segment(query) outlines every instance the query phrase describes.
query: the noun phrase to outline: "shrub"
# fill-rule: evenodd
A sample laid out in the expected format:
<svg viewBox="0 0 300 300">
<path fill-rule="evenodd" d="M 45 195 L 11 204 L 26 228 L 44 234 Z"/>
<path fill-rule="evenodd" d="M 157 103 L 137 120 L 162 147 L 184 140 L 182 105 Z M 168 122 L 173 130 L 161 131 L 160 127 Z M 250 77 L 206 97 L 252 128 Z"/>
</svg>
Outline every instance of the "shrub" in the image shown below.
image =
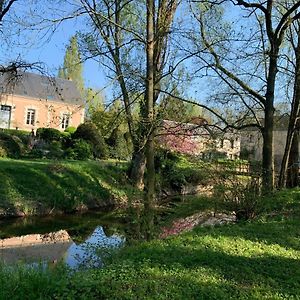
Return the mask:
<svg viewBox="0 0 300 300">
<path fill-rule="evenodd" d="M 7 156 L 13 158 L 18 158 L 22 156 L 25 150 L 25 145 L 23 144 L 21 139 L 16 136 L 12 136 L 12 135 L 6 133 L 0 132 L 0 147 L 5 150 Z"/>
<path fill-rule="evenodd" d="M 170 187 L 174 190 L 178 192 L 182 192 L 182 191 L 184 187 L 187 183 L 187 182 L 183 173 L 177 170 L 173 169 L 173 171 L 169 173 L 168 181 L 170 185 Z"/>
<path fill-rule="evenodd" d="M 64 153 L 61 143 L 58 141 L 53 140 L 48 146 L 48 151 L 50 151 L 46 153 L 46 157 L 49 158 L 53 159 L 54 158 L 58 158 L 58 159 L 63 157 Z"/>
<path fill-rule="evenodd" d="M 47 142 L 58 141 L 61 139 L 62 135 L 60 131 L 56 129 L 52 128 L 38 128 L 36 133 L 38 138 L 42 139 Z"/>
<path fill-rule="evenodd" d="M 124 134 L 117 126 L 112 132 L 108 139 L 106 139 L 106 143 L 109 147 L 108 148 L 110 156 L 110 157 L 118 159 L 122 159 L 127 160 L 131 155 L 131 146 L 126 133 Z"/>
<path fill-rule="evenodd" d="M 64 150 L 62 148 L 62 143 L 59 141 L 46 142 L 43 140 L 39 140 L 34 146 L 34 148 L 30 151 L 29 156 L 33 158 L 43 158 L 43 157 L 51 159 L 58 159 L 62 158 L 64 154 Z"/>
<path fill-rule="evenodd" d="M 92 149 L 91 145 L 87 142 L 81 139 L 77 139 L 79 140 L 75 140 L 72 147 L 68 148 L 65 153 L 66 158 L 80 160 L 85 160 L 91 158 L 92 158 Z"/>
<path fill-rule="evenodd" d="M 42 158 L 46 156 L 43 150 L 35 148 L 34 148 L 30 151 L 29 156 L 29 157 L 34 158 Z"/>
<path fill-rule="evenodd" d="M 75 133 L 76 129 L 75 127 L 67 127 L 64 131 L 65 133 L 69 133 L 71 135 Z"/>
<path fill-rule="evenodd" d="M 95 125 L 91 122 L 87 122 L 80 125 L 79 126 L 75 132 L 72 137 L 75 139 L 82 139 L 86 141 L 92 145 L 92 150 L 94 157 L 99 158 L 106 158 L 108 153 L 107 147 L 105 143 L 104 139 L 100 132 Z"/>
<path fill-rule="evenodd" d="M 3 132 L 12 136 L 16 136 L 16 137 L 20 138 L 25 145 L 28 144 L 30 136 L 30 132 L 22 130 L 10 129 L 2 129 Z"/>
<path fill-rule="evenodd" d="M 6 149 L 0 145 L 0 157 L 7 157 L 8 155 Z"/>
<path fill-rule="evenodd" d="M 256 215 L 258 208 L 258 200 L 260 199 L 261 193 L 260 195 L 261 190 L 260 185 L 259 178 L 249 178 L 234 176 L 224 176 L 223 181 L 215 185 L 214 189 L 214 193 L 215 199 L 218 199 L 219 204 L 227 210 L 235 212 L 237 220 L 245 220 L 252 219 Z"/>
<path fill-rule="evenodd" d="M 200 183 L 205 183 L 209 180 L 209 176 L 207 176 L 207 170 L 204 171 L 199 162 L 194 161 L 189 157 L 185 155 L 179 154 L 163 149 L 159 149 L 156 154 L 155 159 L 155 164 L 156 172 L 160 174 L 161 179 L 162 187 L 169 187 L 178 192 L 182 192 L 185 185 L 192 184 L 198 185 Z"/>
</svg>

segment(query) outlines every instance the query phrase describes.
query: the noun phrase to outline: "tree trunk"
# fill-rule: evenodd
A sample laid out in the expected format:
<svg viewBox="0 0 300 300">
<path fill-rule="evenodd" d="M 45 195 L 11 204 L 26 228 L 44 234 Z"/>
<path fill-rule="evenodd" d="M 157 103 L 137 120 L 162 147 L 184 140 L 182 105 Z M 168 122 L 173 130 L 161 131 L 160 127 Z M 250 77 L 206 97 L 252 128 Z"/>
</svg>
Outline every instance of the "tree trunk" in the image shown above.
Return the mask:
<svg viewBox="0 0 300 300">
<path fill-rule="evenodd" d="M 134 186 L 141 190 L 144 188 L 144 182 L 143 182 L 146 164 L 145 159 L 145 154 L 143 149 L 134 149 L 131 161 L 131 163 L 129 171 L 129 177 L 133 186 Z"/>
<path fill-rule="evenodd" d="M 279 47 L 272 46 L 274 47 L 271 51 L 269 68 L 267 82 L 267 88 L 265 100 L 265 122 L 263 130 L 263 146 L 262 169 L 262 184 L 263 192 L 266 193 L 274 189 L 274 161 L 273 140 L 274 118 L 274 103 L 275 83 L 277 71 L 277 64 Z"/>
<path fill-rule="evenodd" d="M 290 188 L 297 187 L 299 184 L 299 128 L 294 131 L 293 137 L 293 141 L 292 141 L 290 153 L 289 158 L 289 162 L 287 172 L 287 181 L 286 186 Z M 300 125 L 298 121 L 296 125 Z"/>
<path fill-rule="evenodd" d="M 145 99 L 146 119 L 145 117 L 146 135 L 147 138 L 145 150 L 146 158 L 146 177 L 145 184 L 144 207 L 145 213 L 147 217 L 145 218 L 146 226 L 145 235 L 147 239 L 151 238 L 153 233 L 152 228 L 153 230 L 153 208 L 155 196 L 155 179 L 154 156 L 154 85 L 155 85 L 154 78 L 155 71 L 154 66 L 154 30 L 155 8 L 155 0 L 146 0 L 147 12 L 147 45 L 146 49 L 147 63 L 147 69 L 146 88 Z"/>
<path fill-rule="evenodd" d="M 287 138 L 283 157 L 281 165 L 280 175 L 278 184 L 281 189 L 287 186 L 287 175 L 289 178 L 289 182 L 288 186 L 294 186 L 295 181 L 291 178 L 296 176 L 291 174 L 296 171 L 288 170 L 288 166 L 295 166 L 295 163 L 298 163 L 298 157 L 294 156 L 299 151 L 298 147 L 299 147 L 297 140 L 298 140 L 298 131 L 296 131 L 296 128 L 298 121 L 300 109 L 300 32 L 298 29 L 297 36 L 297 46 L 295 50 L 296 63 L 295 68 L 295 74 L 294 89 L 293 98 L 288 128 L 287 134 Z"/>
</svg>

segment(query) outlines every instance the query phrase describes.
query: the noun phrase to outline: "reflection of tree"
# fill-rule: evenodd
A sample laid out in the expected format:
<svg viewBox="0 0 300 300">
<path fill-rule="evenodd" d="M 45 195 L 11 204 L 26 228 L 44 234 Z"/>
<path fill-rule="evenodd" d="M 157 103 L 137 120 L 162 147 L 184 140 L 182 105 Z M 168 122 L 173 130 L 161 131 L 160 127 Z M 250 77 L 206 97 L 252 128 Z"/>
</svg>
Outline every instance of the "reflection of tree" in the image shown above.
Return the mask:
<svg viewBox="0 0 300 300">
<path fill-rule="evenodd" d="M 95 224 L 88 224 L 88 222 L 86 226 L 83 226 L 79 225 L 78 227 L 69 229 L 67 230 L 70 236 L 76 245 L 79 245 L 85 242 L 93 233 L 95 229 Z"/>
<path fill-rule="evenodd" d="M 105 234 L 108 238 L 114 235 L 120 235 L 120 228 L 114 224 L 105 224 L 107 225 L 103 225 L 102 227 Z"/>
<path fill-rule="evenodd" d="M 153 220 L 153 224 L 157 224 L 157 219 L 159 217 L 154 209 L 150 210 L 143 210 L 141 206 L 130 206 L 127 211 L 127 215 L 126 224 L 124 228 L 126 239 L 126 244 L 133 244 L 137 242 L 137 241 L 141 241 L 146 240 L 149 235 L 154 238 L 155 232 L 155 226 L 151 226 L 150 229 L 148 225 L 148 220 L 151 219 Z"/>
</svg>

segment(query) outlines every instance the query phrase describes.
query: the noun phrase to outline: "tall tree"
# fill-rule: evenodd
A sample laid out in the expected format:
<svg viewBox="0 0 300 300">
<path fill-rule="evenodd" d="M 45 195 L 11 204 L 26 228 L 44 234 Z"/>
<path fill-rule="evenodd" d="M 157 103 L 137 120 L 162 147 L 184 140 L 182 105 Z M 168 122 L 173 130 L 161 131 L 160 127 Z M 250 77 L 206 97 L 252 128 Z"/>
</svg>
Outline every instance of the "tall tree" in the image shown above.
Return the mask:
<svg viewBox="0 0 300 300">
<path fill-rule="evenodd" d="M 130 171 L 130 177 L 134 185 L 140 188 L 143 186 L 143 177 L 145 165 L 144 142 L 139 133 L 141 132 L 139 122 L 135 122 L 132 111 L 132 104 L 139 100 L 143 90 L 143 84 L 142 80 L 144 67 L 141 63 L 146 60 L 140 53 L 144 50 L 140 50 L 145 43 L 143 32 L 143 22 L 140 22 L 140 26 L 137 26 L 139 15 L 140 3 L 138 2 L 133 5 L 132 1 L 117 0 L 103 1 L 80 0 L 83 9 L 88 16 L 93 30 L 88 30 L 88 33 L 82 35 L 83 46 L 85 46 L 88 57 L 98 58 L 100 63 L 106 67 L 108 71 L 108 77 L 112 79 L 119 93 L 114 100 L 121 98 L 123 103 L 128 129 L 133 145 L 133 154 Z M 137 61 L 141 61 L 138 65 Z M 140 33 L 137 28 L 140 28 Z"/>
<path fill-rule="evenodd" d="M 290 4 L 285 8 L 285 12 L 280 16 L 277 14 L 279 5 L 281 8 L 281 3 L 271 0 L 263 2 L 237 0 L 227 1 L 203 1 L 195 1 L 213 5 L 220 3 L 229 2 L 249 12 L 249 16 L 253 16 L 258 23 L 258 29 L 256 36 L 263 41 L 262 43 L 264 51 L 263 54 L 265 70 L 264 69 L 265 77 L 262 81 L 264 82 L 264 86 L 257 88 L 257 82 L 251 86 L 249 80 L 245 80 L 245 72 L 241 76 L 234 70 L 230 69 L 230 65 L 223 59 L 214 46 L 216 43 L 207 36 L 207 30 L 203 13 L 195 14 L 200 26 L 202 40 L 205 47 L 212 57 L 209 67 L 213 69 L 231 88 L 236 86 L 243 91 L 238 96 L 244 94 L 248 95 L 257 102 L 262 109 L 264 117 L 264 123 L 259 125 L 263 138 L 263 153 L 262 168 L 263 186 L 265 191 L 273 190 L 274 184 L 274 164 L 273 141 L 274 113 L 274 101 L 280 49 L 283 42 L 285 33 L 292 23 L 300 17 L 298 10 L 300 6 L 300 0 L 294 4 Z M 261 78 L 261 74 L 249 74 L 248 72 L 249 77 Z M 253 36 L 253 33 L 250 29 L 248 34 Z M 252 61 L 256 55 L 252 53 Z M 249 47 L 249 41 L 245 44 Z M 251 54 L 248 52 L 248 59 Z"/>
<path fill-rule="evenodd" d="M 147 78 L 149 70 L 147 61 L 148 45 L 148 41 L 145 35 L 148 19 L 145 18 L 149 9 L 149 5 L 144 1 L 127 1 L 121 0 L 99 1 L 81 0 L 80 2 L 90 18 L 94 30 L 83 36 L 85 42 L 89 57 L 100 58 L 100 62 L 107 68 L 110 78 L 117 83 L 117 90 L 121 93 L 115 98 L 121 98 L 123 102 L 127 123 L 133 146 L 133 152 L 130 172 L 130 176 L 133 182 L 137 186 L 142 187 L 145 164 L 145 145 L 150 134 L 148 125 L 145 125 L 148 121 L 150 107 L 144 90 L 150 91 L 147 87 L 149 82 Z M 167 76 L 164 72 L 167 58 L 169 32 L 173 19 L 176 1 L 154 1 L 154 14 L 153 16 L 155 41 L 153 47 L 154 79 L 154 89 L 150 88 L 154 95 L 152 107 L 156 103 L 159 97 L 159 90 L 163 80 Z M 133 115 L 132 107 L 135 102 L 140 102 L 140 118 L 137 123 Z"/>
<path fill-rule="evenodd" d="M 298 172 L 299 168 L 299 129 L 300 123 L 299 119 L 300 115 L 300 24 L 299 19 L 294 25 L 289 32 L 289 41 L 293 50 L 294 54 L 294 58 L 292 63 L 289 64 L 293 67 L 292 73 L 294 78 L 293 94 L 291 104 L 291 108 L 287 133 L 286 143 L 279 176 L 279 181 L 278 185 L 282 188 L 287 186 L 292 187 L 298 186 L 299 180 L 298 178 L 299 176 Z"/>
<path fill-rule="evenodd" d="M 77 38 L 76 36 L 72 36 L 70 40 L 68 47 L 67 45 L 66 52 L 64 58 L 63 66 L 59 69 L 58 73 L 58 77 L 74 81 L 78 89 L 83 96 L 84 92 L 84 88 L 83 69 L 83 65 L 81 59 L 80 53 L 79 51 Z"/>
</svg>

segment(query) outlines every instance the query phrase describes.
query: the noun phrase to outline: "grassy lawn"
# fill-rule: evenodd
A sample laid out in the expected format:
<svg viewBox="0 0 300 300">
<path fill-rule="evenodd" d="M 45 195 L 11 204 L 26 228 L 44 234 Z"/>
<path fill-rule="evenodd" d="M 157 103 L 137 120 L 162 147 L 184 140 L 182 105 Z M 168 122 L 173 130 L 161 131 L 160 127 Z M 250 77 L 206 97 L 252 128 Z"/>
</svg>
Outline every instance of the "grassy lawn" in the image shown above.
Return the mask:
<svg viewBox="0 0 300 300">
<path fill-rule="evenodd" d="M 73 273 L 69 273 L 61 267 L 53 270 L 37 270 L 20 267 L 16 270 L 6 269 L 0 269 L 0 299 L 300 299 L 300 190 L 293 190 L 276 193 L 262 200 L 265 205 L 261 205 L 259 217 L 254 221 L 208 228 L 197 227 L 193 231 L 165 239 L 146 242 L 125 248 L 108 260 L 106 268 Z M 178 215 L 183 216 L 189 212 L 187 208 L 178 207 Z M 196 208 L 196 203 L 192 204 Z"/>
<path fill-rule="evenodd" d="M 104 161 L 61 161 L 39 160 L 22 160 L 0 159 L 0 210 L 13 210 L 17 209 L 28 214 L 32 214 L 52 211 L 71 211 L 81 206 L 85 205 L 89 207 L 102 207 L 118 205 L 127 200 L 127 196 L 133 192 L 126 180 L 126 168 L 127 166 L 125 162 Z"/>
</svg>

